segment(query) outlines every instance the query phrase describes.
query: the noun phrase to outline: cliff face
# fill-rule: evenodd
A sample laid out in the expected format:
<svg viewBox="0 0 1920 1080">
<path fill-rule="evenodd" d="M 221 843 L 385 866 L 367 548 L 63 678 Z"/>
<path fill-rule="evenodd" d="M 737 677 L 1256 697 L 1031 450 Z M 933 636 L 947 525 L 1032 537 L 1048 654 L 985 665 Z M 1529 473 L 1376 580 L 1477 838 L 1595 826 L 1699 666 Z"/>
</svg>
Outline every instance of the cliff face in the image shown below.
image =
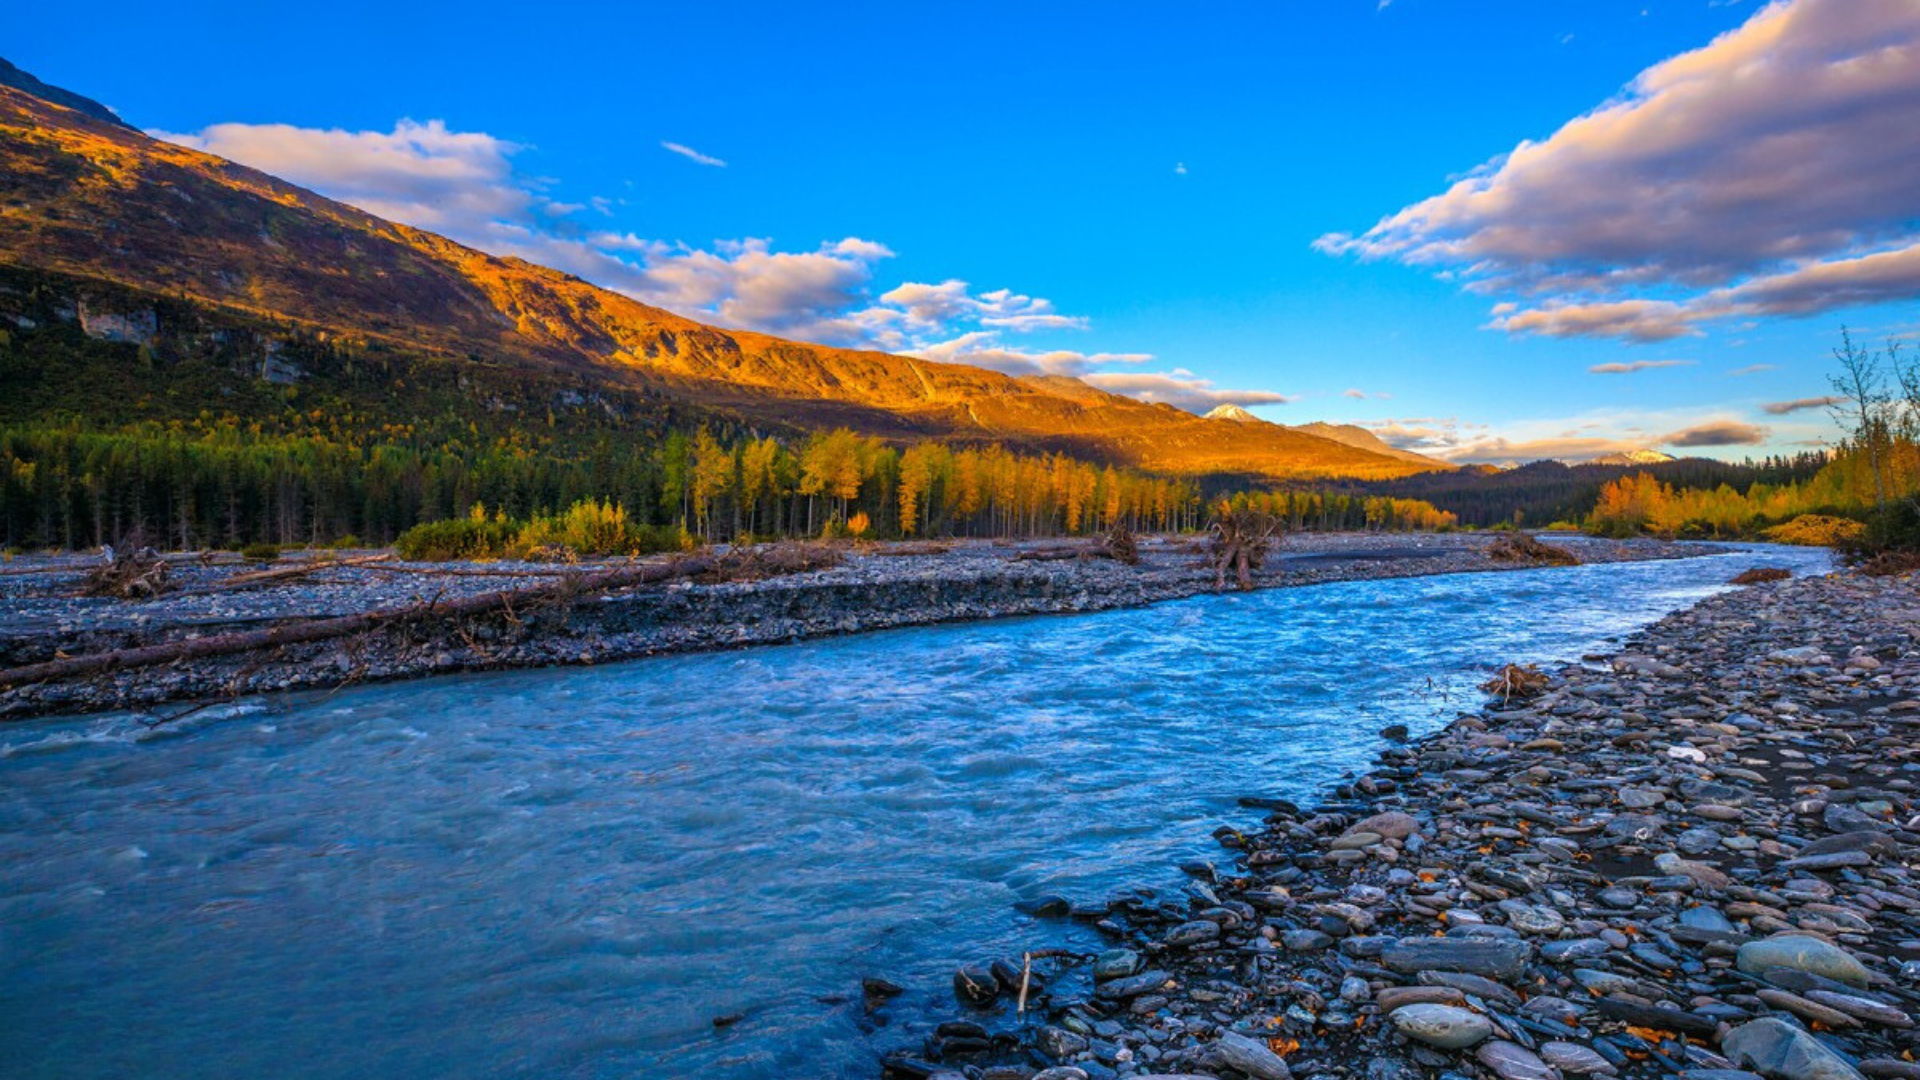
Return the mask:
<svg viewBox="0 0 1920 1080">
<path fill-rule="evenodd" d="M 1268 478 L 1339 476 L 1383 479 L 1438 466 L 1280 425 L 1209 419 L 1103 392 L 1072 379 L 1018 379 L 982 369 L 867 351 L 839 349 L 714 328 L 519 259 L 494 257 L 425 231 L 386 221 L 241 165 L 148 137 L 79 95 L 22 90 L 23 78 L 0 79 L 0 262 L 122 285 L 213 308 L 242 312 L 350 341 L 378 341 L 396 349 L 582 375 L 612 386 L 646 389 L 687 403 L 805 427 L 843 425 L 892 438 L 931 436 L 992 440 L 1171 473 L 1233 473 Z"/>
</svg>

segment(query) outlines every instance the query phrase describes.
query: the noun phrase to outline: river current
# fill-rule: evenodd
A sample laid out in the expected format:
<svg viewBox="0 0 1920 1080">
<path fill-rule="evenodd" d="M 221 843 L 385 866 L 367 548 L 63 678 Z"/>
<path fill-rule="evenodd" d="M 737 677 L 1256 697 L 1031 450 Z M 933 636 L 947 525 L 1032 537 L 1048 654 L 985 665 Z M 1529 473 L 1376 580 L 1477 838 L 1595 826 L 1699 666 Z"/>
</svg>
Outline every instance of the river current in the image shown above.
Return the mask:
<svg viewBox="0 0 1920 1080">
<path fill-rule="evenodd" d="M 0 728 L 0 1075 L 12 1077 L 539 1078 L 874 1076 L 877 1053 L 912 1040 L 953 1004 L 940 1000 L 955 965 L 1049 944 L 1094 945 L 1085 931 L 1020 915 L 1015 902 L 1050 893 L 1095 900 L 1132 885 L 1178 891 L 1181 861 L 1222 858 L 1212 830 L 1259 820 L 1242 795 L 1312 800 L 1377 753 L 1386 724 L 1430 732 L 1480 701 L 1471 688 L 1498 662 L 1569 662 L 1721 588 L 1736 571 L 1759 564 L 1825 571 L 1825 551 L 1753 547 L 1710 558 L 1348 583 L 1185 600 L 1134 610 L 909 629 L 736 652 L 417 681 L 222 707 L 153 731 L 122 715 Z M 861 1007 L 860 978 L 882 976 L 910 990 L 874 1015 Z"/>
</svg>

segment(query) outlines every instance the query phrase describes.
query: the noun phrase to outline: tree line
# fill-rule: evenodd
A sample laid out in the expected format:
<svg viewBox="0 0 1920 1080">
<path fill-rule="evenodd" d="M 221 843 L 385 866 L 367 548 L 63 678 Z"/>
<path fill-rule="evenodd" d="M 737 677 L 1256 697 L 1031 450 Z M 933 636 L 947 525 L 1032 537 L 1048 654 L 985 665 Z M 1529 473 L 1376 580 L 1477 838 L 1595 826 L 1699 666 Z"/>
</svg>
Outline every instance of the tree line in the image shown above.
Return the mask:
<svg viewBox="0 0 1920 1080">
<path fill-rule="evenodd" d="M 927 441 L 900 447 L 841 428 L 790 440 L 744 434 L 727 441 L 705 427 L 652 439 L 602 439 L 575 457 L 503 440 L 482 447 L 314 434 L 288 435 L 227 419 L 203 428 L 174 421 L 100 432 L 79 426 L 0 425 L 0 527 L 9 548 L 81 548 L 141 535 L 147 543 L 180 549 L 351 541 L 385 545 L 416 524 L 470 518 L 477 504 L 493 519 L 527 521 L 591 501 L 614 507 L 635 526 L 677 529 L 699 541 L 818 536 L 923 537 L 1034 537 L 1087 534 L 1122 526 L 1135 531 L 1191 531 L 1203 526 L 1208 512 L 1199 483 L 1057 455 Z M 1232 505 L 1271 513 L 1298 529 L 1409 529 L 1449 527 L 1454 517 L 1415 500 L 1311 490 L 1232 494 Z"/>
</svg>

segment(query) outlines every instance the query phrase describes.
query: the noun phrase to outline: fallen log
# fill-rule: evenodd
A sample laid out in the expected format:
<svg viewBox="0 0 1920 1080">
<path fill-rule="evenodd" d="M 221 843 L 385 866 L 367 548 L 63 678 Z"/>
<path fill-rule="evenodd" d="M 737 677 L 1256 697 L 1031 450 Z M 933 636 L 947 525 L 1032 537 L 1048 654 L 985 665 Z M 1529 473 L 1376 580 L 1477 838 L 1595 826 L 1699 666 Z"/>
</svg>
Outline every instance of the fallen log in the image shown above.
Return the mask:
<svg viewBox="0 0 1920 1080">
<path fill-rule="evenodd" d="M 1115 558 L 1114 554 L 1100 545 L 1067 545 L 1026 549 L 1015 555 L 1012 561 L 1075 561 L 1093 558 Z"/>
<path fill-rule="evenodd" d="M 392 559 L 390 552 L 348 559 L 321 559 L 235 575 L 217 583 L 172 593 L 174 598 L 236 591 L 299 579 L 320 571 L 366 566 Z"/>
<path fill-rule="evenodd" d="M 712 570 L 716 560 L 704 555 L 662 564 L 627 566 L 592 574 L 583 574 L 549 585 L 493 591 L 443 603 L 413 604 L 351 615 L 295 621 L 263 630 L 210 635 L 205 637 L 51 660 L 0 671 L 0 688 L 102 674 L 109 672 L 339 638 L 417 619 L 470 617 L 505 609 L 568 599 L 577 595 L 691 577 Z"/>
<path fill-rule="evenodd" d="M 444 576 L 461 577 L 506 577 L 515 578 L 538 577 L 561 577 L 582 572 L 576 569 L 556 567 L 525 567 L 514 569 L 491 567 L 468 567 L 418 566 L 398 564 L 367 566 L 374 572 L 392 574 L 413 574 L 440 577 Z"/>
</svg>

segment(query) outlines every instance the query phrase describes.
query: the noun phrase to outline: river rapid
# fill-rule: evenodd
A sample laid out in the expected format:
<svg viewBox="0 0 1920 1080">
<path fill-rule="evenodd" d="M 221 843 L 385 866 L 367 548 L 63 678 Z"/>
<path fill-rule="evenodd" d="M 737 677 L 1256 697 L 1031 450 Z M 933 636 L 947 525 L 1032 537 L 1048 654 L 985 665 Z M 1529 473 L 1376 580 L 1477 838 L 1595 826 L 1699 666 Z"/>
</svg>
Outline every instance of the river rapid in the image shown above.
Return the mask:
<svg viewBox="0 0 1920 1080">
<path fill-rule="evenodd" d="M 1183 600 L 1135 610 L 917 628 L 743 651 L 398 683 L 213 709 L 153 731 L 124 715 L 23 723 L 0 731 L 0 1076 L 491 1078 L 498 1077 L 872 1077 L 877 1056 L 954 1010 L 945 990 L 954 966 L 1048 944 L 1095 948 L 1090 930 L 1021 916 L 1014 904 L 1049 893 L 1094 900 L 1136 885 L 1178 893 L 1181 862 L 1222 858 L 1211 830 L 1259 820 L 1242 795 L 1311 801 L 1379 751 L 1383 726 L 1405 723 L 1417 737 L 1480 703 L 1472 688 L 1494 663 L 1574 661 L 1716 590 L 1754 564 L 1824 572 L 1825 551 L 1752 546 L 1708 558 L 1347 583 Z M 869 1014 L 859 991 L 863 976 L 887 977 L 909 992 Z"/>
</svg>

